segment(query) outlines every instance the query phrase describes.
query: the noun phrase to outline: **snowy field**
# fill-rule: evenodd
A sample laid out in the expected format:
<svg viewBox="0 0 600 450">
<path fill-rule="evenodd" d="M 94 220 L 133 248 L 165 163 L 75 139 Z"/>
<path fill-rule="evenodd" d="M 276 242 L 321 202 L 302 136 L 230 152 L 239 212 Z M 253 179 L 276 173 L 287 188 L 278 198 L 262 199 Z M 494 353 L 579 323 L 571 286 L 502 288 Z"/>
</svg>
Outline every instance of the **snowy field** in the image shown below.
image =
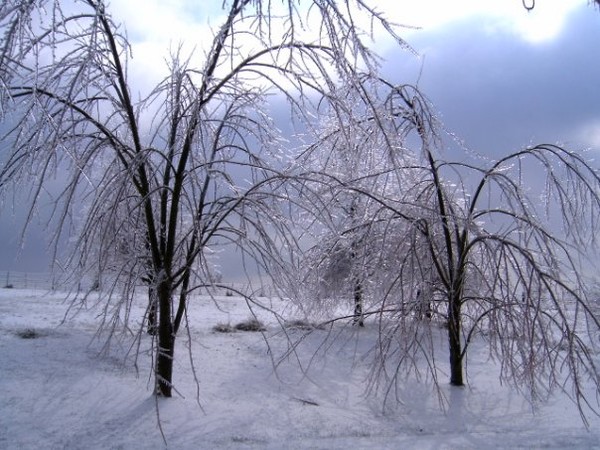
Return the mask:
<svg viewBox="0 0 600 450">
<path fill-rule="evenodd" d="M 127 347 L 113 346 L 110 355 L 98 355 L 104 340 L 94 340 L 100 311 L 90 308 L 62 322 L 67 305 L 62 294 L 2 288 L 0 296 L 0 449 L 149 449 L 166 447 L 158 425 L 158 418 L 170 449 L 285 449 L 319 449 L 600 448 L 600 419 L 591 416 L 589 430 L 583 425 L 576 409 L 561 393 L 534 408 L 511 388 L 498 385 L 496 367 L 474 348 L 471 353 L 468 388 L 450 388 L 442 378 L 441 392 L 448 406 L 444 412 L 438 397 L 429 384 L 407 381 L 400 391 L 401 402 L 383 410 L 381 399 L 364 395 L 369 366 L 364 356 L 377 338 L 374 323 L 359 330 L 339 324 L 331 330 L 317 330 L 305 338 L 292 357 L 281 360 L 292 340 L 303 336 L 304 330 L 287 329 L 287 337 L 275 318 L 264 311 L 257 314 L 266 326 L 264 334 L 253 332 L 218 333 L 212 330 L 216 324 L 235 324 L 251 317 L 245 302 L 235 297 L 218 297 L 218 306 L 208 297 L 193 298 L 191 306 L 191 326 L 189 336 L 182 332 L 177 344 L 174 379 L 179 396 L 157 400 L 151 395 L 149 336 L 142 337 L 137 372 Z M 295 316 L 280 300 L 273 300 L 271 306 L 292 320 Z M 132 328 L 141 319 L 142 303 L 131 311 Z M 188 355 L 191 350 L 197 381 Z M 298 360 L 308 370 L 299 369 Z"/>
</svg>

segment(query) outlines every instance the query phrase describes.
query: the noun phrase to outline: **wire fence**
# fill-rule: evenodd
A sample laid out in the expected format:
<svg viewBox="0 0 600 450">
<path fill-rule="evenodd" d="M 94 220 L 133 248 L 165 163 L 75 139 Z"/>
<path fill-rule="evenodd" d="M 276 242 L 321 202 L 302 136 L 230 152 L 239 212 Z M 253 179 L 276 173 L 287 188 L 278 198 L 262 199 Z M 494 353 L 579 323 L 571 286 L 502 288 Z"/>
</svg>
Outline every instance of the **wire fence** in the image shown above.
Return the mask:
<svg viewBox="0 0 600 450">
<path fill-rule="evenodd" d="M 48 273 L 39 273 L 10 271 L 0 271 L 0 287 L 7 289 L 13 288 L 18 289 L 55 290 L 55 283 L 52 274 Z"/>
<path fill-rule="evenodd" d="M 53 291 L 67 288 L 63 284 L 59 283 L 51 273 L 42 273 L 11 271 L 0 271 L 0 288 L 7 289 L 27 289 Z M 206 294 L 210 291 L 213 295 L 216 294 L 238 296 L 239 294 L 263 297 L 272 297 L 276 291 L 272 286 L 263 284 L 255 284 L 247 282 L 234 282 L 230 283 L 225 282 L 219 283 L 219 287 L 202 289 L 195 293 L 201 294 Z M 81 290 L 102 290 L 102 282 L 95 286 L 93 282 L 89 280 L 76 286 L 70 286 L 70 288 Z"/>
</svg>

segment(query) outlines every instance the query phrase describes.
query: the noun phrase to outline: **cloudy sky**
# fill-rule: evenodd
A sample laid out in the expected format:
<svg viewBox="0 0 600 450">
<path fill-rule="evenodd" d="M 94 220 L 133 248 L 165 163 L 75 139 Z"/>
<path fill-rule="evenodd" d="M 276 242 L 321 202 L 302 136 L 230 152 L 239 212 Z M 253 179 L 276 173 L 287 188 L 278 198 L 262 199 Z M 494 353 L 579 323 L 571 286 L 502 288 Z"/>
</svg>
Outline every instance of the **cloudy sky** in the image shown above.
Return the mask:
<svg viewBox="0 0 600 450">
<path fill-rule="evenodd" d="M 600 40 L 600 12 L 581 0 L 538 0 L 532 13 L 524 11 L 519 1 L 414 2 L 434 10 L 436 4 L 465 4 L 463 15 L 457 12 L 444 16 L 443 10 L 419 31 L 409 34 L 407 38 L 420 54 L 420 58 L 399 64 L 389 63 L 390 74 L 405 73 L 417 80 L 421 69 L 420 86 L 433 102 L 447 127 L 465 141 L 470 148 L 487 155 L 503 153 L 531 143 L 563 143 L 575 149 L 594 147 L 600 150 L 600 55 L 597 51 Z M 499 9 L 486 11 L 486 5 L 496 4 Z"/>
<path fill-rule="evenodd" d="M 385 76 L 396 83 L 416 83 L 432 101 L 447 129 L 455 133 L 472 151 L 491 157 L 534 143 L 562 143 L 575 150 L 588 150 L 591 158 L 600 151 L 600 11 L 588 5 L 586 0 L 537 0 L 535 9 L 529 13 L 523 8 L 521 0 L 394 0 L 378 0 L 380 6 L 394 22 L 418 28 L 406 28 L 402 34 L 418 55 L 396 49 L 388 40 L 379 40 L 376 47 L 384 59 Z M 211 29 L 220 23 L 219 16 L 221 1 L 201 2 L 193 0 L 112 0 L 110 9 L 124 23 L 133 46 L 133 62 L 131 72 L 142 90 L 160 76 L 163 58 L 170 47 L 179 42 L 210 42 Z M 19 251 L 19 219 L 5 206 L 0 215 L 0 271 L 45 271 L 49 261 L 40 255 L 44 245 L 44 232 L 34 226 Z"/>
</svg>

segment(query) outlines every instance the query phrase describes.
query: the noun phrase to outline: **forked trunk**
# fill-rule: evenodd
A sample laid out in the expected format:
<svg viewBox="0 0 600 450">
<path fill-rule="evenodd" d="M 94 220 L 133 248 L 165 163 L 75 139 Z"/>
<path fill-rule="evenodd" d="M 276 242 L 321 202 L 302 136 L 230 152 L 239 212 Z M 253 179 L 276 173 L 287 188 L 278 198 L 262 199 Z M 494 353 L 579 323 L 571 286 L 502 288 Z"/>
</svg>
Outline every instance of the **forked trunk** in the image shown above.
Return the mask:
<svg viewBox="0 0 600 450">
<path fill-rule="evenodd" d="M 172 397 L 172 379 L 175 338 L 173 330 L 173 325 L 171 317 L 171 312 L 172 290 L 168 282 L 163 281 L 158 285 L 157 290 L 159 319 L 158 326 L 158 343 L 156 359 L 156 370 L 155 375 L 156 379 L 155 394 L 164 397 Z"/>
</svg>

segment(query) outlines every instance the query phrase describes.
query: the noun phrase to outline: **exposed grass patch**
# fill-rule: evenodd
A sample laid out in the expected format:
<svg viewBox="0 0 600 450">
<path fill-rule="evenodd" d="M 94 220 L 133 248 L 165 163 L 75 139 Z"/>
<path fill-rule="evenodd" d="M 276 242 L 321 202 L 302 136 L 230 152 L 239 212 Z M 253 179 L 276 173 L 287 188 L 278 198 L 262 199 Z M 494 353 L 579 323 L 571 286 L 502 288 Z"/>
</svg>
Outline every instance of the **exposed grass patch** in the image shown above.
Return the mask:
<svg viewBox="0 0 600 450">
<path fill-rule="evenodd" d="M 222 333 L 232 333 L 236 331 L 234 327 L 230 324 L 219 323 L 214 326 L 213 326 L 212 330 L 213 332 Z"/>
<path fill-rule="evenodd" d="M 299 330 L 308 331 L 316 329 L 323 329 L 322 325 L 310 322 L 305 320 L 299 319 L 294 320 L 286 321 L 285 326 L 286 328 L 291 329 Z"/>
<path fill-rule="evenodd" d="M 239 323 L 235 325 L 235 329 L 241 331 L 245 331 L 256 332 L 265 331 L 266 327 L 261 322 L 254 318 L 252 318 L 245 321 Z"/>
<path fill-rule="evenodd" d="M 17 330 L 15 333 L 16 336 L 21 338 L 24 339 L 34 339 L 39 338 L 45 336 L 45 334 L 38 331 L 32 328 L 26 328 L 21 330 Z"/>
<path fill-rule="evenodd" d="M 230 324 L 220 323 L 216 324 L 212 329 L 213 332 L 222 333 L 233 333 L 237 331 L 244 331 L 255 332 L 266 331 L 266 328 L 263 323 L 254 318 L 247 319 L 249 320 L 238 323 L 234 326 Z"/>
</svg>

